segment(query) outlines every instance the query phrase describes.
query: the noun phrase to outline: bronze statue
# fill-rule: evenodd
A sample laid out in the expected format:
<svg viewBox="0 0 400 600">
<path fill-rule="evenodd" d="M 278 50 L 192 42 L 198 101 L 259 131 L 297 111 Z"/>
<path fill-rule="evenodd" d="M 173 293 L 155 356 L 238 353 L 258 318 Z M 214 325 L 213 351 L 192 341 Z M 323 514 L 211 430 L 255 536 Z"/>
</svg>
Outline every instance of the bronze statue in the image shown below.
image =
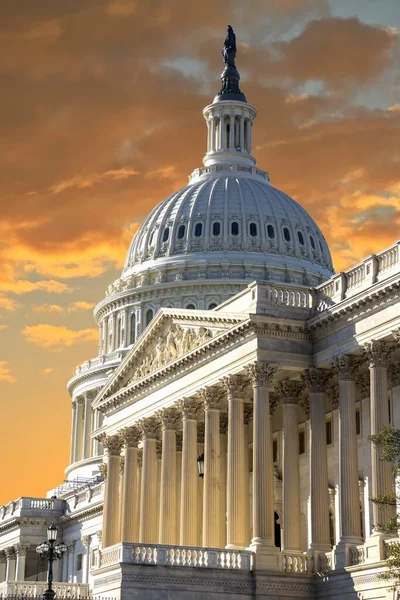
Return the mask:
<svg viewBox="0 0 400 600">
<path fill-rule="evenodd" d="M 235 67 L 236 47 L 236 38 L 235 34 L 231 25 L 228 25 L 227 34 L 222 51 L 223 58 L 225 63 L 228 67 Z"/>
</svg>

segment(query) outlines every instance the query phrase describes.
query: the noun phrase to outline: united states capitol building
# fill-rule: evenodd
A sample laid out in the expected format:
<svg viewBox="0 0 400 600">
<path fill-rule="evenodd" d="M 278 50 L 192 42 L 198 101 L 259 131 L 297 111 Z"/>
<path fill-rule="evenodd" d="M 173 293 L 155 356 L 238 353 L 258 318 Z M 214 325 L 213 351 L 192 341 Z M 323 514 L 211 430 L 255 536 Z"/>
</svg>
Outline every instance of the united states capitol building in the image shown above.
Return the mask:
<svg viewBox="0 0 400 600">
<path fill-rule="evenodd" d="M 400 428 L 400 295 L 400 243 L 369 256 L 345 272 L 334 273 L 329 248 L 320 229 L 303 207 L 273 185 L 252 154 L 252 131 L 257 112 L 240 89 L 234 33 L 230 30 L 224 46 L 222 89 L 203 112 L 207 127 L 207 148 L 202 167 L 194 170 L 187 185 L 161 202 L 142 223 L 129 248 L 121 277 L 111 284 L 94 311 L 99 331 L 99 354 L 78 367 L 68 385 L 72 401 L 71 453 L 65 481 L 49 491 L 46 498 L 21 497 L 0 508 L 0 595 L 40 595 L 46 587 L 46 565 L 38 562 L 35 549 L 46 537 L 46 528 L 54 521 L 68 550 L 54 566 L 57 598 L 84 596 L 121 599 L 215 600 L 232 599 L 398 599 L 398 595 L 379 575 L 385 568 L 386 549 L 391 540 L 376 528 L 388 518 L 387 510 L 371 503 L 370 497 L 393 490 L 392 472 L 367 439 L 390 423 Z"/>
</svg>

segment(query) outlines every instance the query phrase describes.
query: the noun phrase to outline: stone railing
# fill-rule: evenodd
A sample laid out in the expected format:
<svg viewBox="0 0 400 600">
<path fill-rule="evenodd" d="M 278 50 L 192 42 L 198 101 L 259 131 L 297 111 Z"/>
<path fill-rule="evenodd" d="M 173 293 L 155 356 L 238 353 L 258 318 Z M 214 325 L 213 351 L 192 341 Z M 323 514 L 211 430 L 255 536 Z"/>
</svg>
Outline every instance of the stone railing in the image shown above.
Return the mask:
<svg viewBox="0 0 400 600">
<path fill-rule="evenodd" d="M 349 553 L 350 562 L 350 566 L 354 566 L 362 564 L 365 562 L 365 554 L 364 545 L 362 545 L 358 546 L 350 547 Z"/>
<path fill-rule="evenodd" d="M 198 178 L 205 174 L 209 174 L 215 172 L 246 172 L 250 174 L 259 176 L 268 181 L 270 180 L 268 173 L 262 170 L 255 167 L 249 167 L 240 165 L 232 164 L 222 164 L 218 165 L 214 165 L 206 167 L 199 168 L 194 170 L 189 177 L 189 182 Z"/>
<path fill-rule="evenodd" d="M 124 348 L 105 355 L 100 356 L 86 361 L 80 365 L 75 369 L 75 375 L 80 375 L 90 370 L 103 366 L 107 367 L 109 363 L 120 362 L 126 349 Z"/>
<path fill-rule="evenodd" d="M 15 597 L 42 597 L 48 586 L 47 582 L 35 582 L 9 581 L 0 584 L 0 598 Z M 54 582 L 53 587 L 57 599 L 64 598 L 69 598 L 73 599 L 78 598 L 90 598 L 90 589 L 88 584 L 68 583 L 62 583 Z"/>
<path fill-rule="evenodd" d="M 397 242 L 389 248 L 377 254 L 367 257 L 360 263 L 344 272 L 338 273 L 315 289 L 315 299 L 314 304 L 315 312 L 319 313 L 325 310 L 329 307 L 360 292 L 376 283 L 381 282 L 400 271 L 400 242 Z"/>
<path fill-rule="evenodd" d="M 64 511 L 64 501 L 60 499 L 34 498 L 35 497 L 21 497 L 3 506 L 0 506 L 0 522 L 7 519 L 14 518 L 18 516 L 23 517 L 51 517 L 56 518 L 62 516 Z"/>
<path fill-rule="evenodd" d="M 295 573 L 312 574 L 313 570 L 313 560 L 311 555 L 295 553 L 291 554 L 282 552 L 282 568 L 284 572 L 291 573 Z"/>
<path fill-rule="evenodd" d="M 316 569 L 318 573 L 323 573 L 329 571 L 333 569 L 333 556 L 332 552 L 325 552 L 327 553 L 322 553 L 318 555 L 317 560 L 317 564 L 315 565 L 315 569 Z"/>
<path fill-rule="evenodd" d="M 122 563 L 134 564 L 175 566 L 186 567 L 204 567 L 220 569 L 251 570 L 252 566 L 252 552 L 243 550 L 212 549 L 199 547 L 173 546 L 146 544 L 133 544 L 121 543 L 101 550 L 100 555 L 99 567 L 103 568 Z"/>
<path fill-rule="evenodd" d="M 307 309 L 311 308 L 312 298 L 309 292 L 301 288 L 297 289 L 293 287 L 276 285 L 265 285 L 265 293 L 267 302 L 283 306 L 297 308 L 303 308 Z"/>
</svg>

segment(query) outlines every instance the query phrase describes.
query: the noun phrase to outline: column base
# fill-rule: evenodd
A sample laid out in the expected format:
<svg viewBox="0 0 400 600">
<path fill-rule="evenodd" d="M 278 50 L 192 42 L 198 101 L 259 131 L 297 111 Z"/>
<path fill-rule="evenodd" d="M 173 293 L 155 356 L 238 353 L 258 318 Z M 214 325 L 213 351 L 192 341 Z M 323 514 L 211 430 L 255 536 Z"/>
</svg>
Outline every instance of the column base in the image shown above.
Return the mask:
<svg viewBox="0 0 400 600">
<path fill-rule="evenodd" d="M 254 553 L 254 557 L 253 568 L 260 570 L 269 570 L 281 571 L 282 567 L 282 558 L 281 554 L 280 549 L 274 546 L 265 545 L 263 544 L 253 543 L 253 539 L 250 547 L 247 549 Z"/>
<path fill-rule="evenodd" d="M 350 549 L 363 543 L 361 538 L 355 536 L 353 537 L 347 537 L 334 546 L 333 553 L 335 569 L 342 569 L 347 566 L 351 565 Z"/>
<path fill-rule="evenodd" d="M 311 543 L 309 548 L 309 552 L 312 553 L 322 553 L 331 552 L 332 548 L 331 544 L 315 543 Z"/>
</svg>

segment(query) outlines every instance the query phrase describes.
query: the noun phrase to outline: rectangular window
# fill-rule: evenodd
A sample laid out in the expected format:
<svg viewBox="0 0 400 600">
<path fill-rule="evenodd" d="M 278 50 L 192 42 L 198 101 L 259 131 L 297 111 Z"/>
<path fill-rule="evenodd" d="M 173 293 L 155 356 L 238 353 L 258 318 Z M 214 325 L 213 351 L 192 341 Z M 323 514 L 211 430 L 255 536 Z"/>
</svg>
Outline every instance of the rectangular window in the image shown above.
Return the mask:
<svg viewBox="0 0 400 600">
<path fill-rule="evenodd" d="M 276 463 L 278 462 L 278 439 L 276 438 L 274 439 L 273 440 L 273 462 Z"/>
<path fill-rule="evenodd" d="M 330 444 L 331 446 L 333 442 L 332 431 L 332 420 L 330 417 L 326 422 L 326 442 L 329 447 Z"/>
<path fill-rule="evenodd" d="M 360 436 L 361 434 L 361 416 L 360 409 L 361 408 L 357 407 L 355 417 L 356 415 L 356 430 L 357 436 Z"/>
<path fill-rule="evenodd" d="M 301 430 L 299 430 L 299 455 L 304 455 L 306 452 L 306 443 L 305 430 L 303 429 Z"/>
<path fill-rule="evenodd" d="M 82 569 L 82 553 L 78 553 L 76 559 L 76 571 L 81 571 Z"/>
</svg>

